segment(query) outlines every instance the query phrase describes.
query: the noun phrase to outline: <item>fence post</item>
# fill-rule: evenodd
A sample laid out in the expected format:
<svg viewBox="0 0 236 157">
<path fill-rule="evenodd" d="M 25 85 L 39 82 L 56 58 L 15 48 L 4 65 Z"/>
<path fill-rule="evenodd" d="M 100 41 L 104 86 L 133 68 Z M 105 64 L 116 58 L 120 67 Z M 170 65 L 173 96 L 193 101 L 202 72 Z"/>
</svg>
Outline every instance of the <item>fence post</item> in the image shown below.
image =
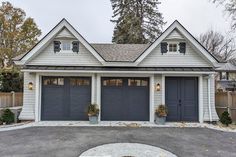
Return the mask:
<svg viewBox="0 0 236 157">
<path fill-rule="evenodd" d="M 15 107 L 15 92 L 13 91 L 11 92 L 12 96 L 12 106 Z"/>
</svg>

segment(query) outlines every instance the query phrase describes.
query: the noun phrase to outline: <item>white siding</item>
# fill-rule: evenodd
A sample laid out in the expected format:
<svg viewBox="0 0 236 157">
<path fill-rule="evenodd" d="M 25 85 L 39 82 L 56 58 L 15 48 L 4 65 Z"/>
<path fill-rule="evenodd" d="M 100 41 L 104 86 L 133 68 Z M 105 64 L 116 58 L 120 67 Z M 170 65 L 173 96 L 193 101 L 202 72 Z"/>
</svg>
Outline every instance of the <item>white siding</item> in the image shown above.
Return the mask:
<svg viewBox="0 0 236 157">
<path fill-rule="evenodd" d="M 69 30 L 65 28 L 59 32 L 56 36 L 56 38 L 75 38 L 69 31 Z"/>
<path fill-rule="evenodd" d="M 61 66 L 65 65 L 70 66 L 98 66 L 102 64 L 85 48 L 85 46 L 80 43 L 79 47 L 79 51 L 78 54 L 74 52 L 70 51 L 71 52 L 60 52 L 54 53 L 54 50 L 53 43 L 52 43 L 46 48 L 37 56 L 31 61 L 27 64 L 30 65 L 44 65 Z"/>
<path fill-rule="evenodd" d="M 35 74 L 31 74 L 27 72 L 25 72 L 24 75 L 24 90 L 23 101 L 23 105 L 22 112 L 20 114 L 19 119 L 24 120 L 34 120 L 35 116 L 34 112 L 35 108 Z M 29 90 L 28 87 L 28 83 L 31 82 L 33 83 L 33 90 Z"/>
<path fill-rule="evenodd" d="M 168 53 L 168 52 L 162 55 L 160 47 L 160 45 L 158 45 L 139 65 L 139 66 L 146 67 L 155 67 L 159 66 L 172 67 L 208 67 L 209 65 L 209 63 L 202 58 L 187 42 L 186 47 L 186 54 L 181 54 L 177 52 L 175 53 L 177 54 L 172 53 Z M 178 41 L 176 40 L 175 40 L 176 42 Z"/>
<path fill-rule="evenodd" d="M 210 117 L 208 103 L 208 78 L 203 78 L 203 117 L 204 121 L 210 121 Z M 210 102 L 211 106 L 212 118 L 213 121 L 217 121 L 219 118 L 216 112 L 215 105 L 215 84 L 214 86 L 215 82 L 214 77 L 211 77 L 210 92 Z"/>
<path fill-rule="evenodd" d="M 166 38 L 167 40 L 172 39 L 184 39 L 184 38 L 180 33 L 178 30 L 174 29 Z"/>
<path fill-rule="evenodd" d="M 154 90 L 154 112 L 155 110 L 158 106 L 159 105 L 162 103 L 162 93 L 163 91 L 162 90 L 158 91 Z M 154 86 L 153 84 L 154 88 L 157 83 L 158 83 L 162 86 L 163 86 L 162 83 L 162 75 L 155 75 L 154 78 Z"/>
</svg>

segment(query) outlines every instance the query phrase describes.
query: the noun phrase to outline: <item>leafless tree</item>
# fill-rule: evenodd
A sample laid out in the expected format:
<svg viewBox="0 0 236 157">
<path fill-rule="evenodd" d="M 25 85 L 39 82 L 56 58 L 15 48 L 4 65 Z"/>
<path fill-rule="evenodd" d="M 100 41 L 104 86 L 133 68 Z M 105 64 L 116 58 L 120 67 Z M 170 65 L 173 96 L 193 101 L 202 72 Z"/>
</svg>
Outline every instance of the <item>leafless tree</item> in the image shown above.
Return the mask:
<svg viewBox="0 0 236 157">
<path fill-rule="evenodd" d="M 207 50 L 218 58 L 222 60 L 220 61 L 228 61 L 234 59 L 235 59 L 236 48 L 235 41 L 234 37 L 231 36 L 232 33 L 228 33 L 225 36 L 218 32 L 211 30 L 210 30 L 205 33 L 200 35 L 199 41 Z"/>
<path fill-rule="evenodd" d="M 224 6 L 225 10 L 226 13 L 228 14 L 232 21 L 231 26 L 232 30 L 236 30 L 236 0 L 209 0 L 212 1 L 214 3 L 219 4 Z"/>
</svg>

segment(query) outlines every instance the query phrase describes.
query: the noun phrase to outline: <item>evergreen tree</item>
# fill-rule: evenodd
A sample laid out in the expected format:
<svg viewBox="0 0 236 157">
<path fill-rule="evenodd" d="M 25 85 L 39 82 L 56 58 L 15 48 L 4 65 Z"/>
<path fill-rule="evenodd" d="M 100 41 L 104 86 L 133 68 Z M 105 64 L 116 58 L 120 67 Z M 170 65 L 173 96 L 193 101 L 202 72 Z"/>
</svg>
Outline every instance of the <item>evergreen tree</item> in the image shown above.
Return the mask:
<svg viewBox="0 0 236 157">
<path fill-rule="evenodd" d="M 26 18 L 26 13 L 22 9 L 14 7 L 10 2 L 2 2 L 2 5 L 0 5 L 0 67 L 8 66 L 8 67 L 13 65 L 13 63 L 12 58 L 18 55 L 26 52 L 36 44 L 38 40 L 37 39 L 41 34 L 41 32 L 32 18 Z"/>
<path fill-rule="evenodd" d="M 114 29 L 112 41 L 119 44 L 132 43 L 139 44 L 152 42 L 161 34 L 163 25 L 165 24 L 164 19 L 162 15 L 159 11 L 157 6 L 161 3 L 157 0 L 111 0 L 111 1 L 113 12 L 112 20 L 110 20 L 116 24 L 116 25 Z"/>
</svg>

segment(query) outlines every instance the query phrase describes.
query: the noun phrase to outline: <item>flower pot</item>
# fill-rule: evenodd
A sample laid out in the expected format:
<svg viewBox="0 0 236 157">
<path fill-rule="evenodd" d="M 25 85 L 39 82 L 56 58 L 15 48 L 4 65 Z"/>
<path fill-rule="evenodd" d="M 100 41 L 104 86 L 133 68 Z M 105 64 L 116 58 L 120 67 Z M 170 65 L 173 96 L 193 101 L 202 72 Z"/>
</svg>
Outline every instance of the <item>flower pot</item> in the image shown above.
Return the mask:
<svg viewBox="0 0 236 157">
<path fill-rule="evenodd" d="M 89 116 L 89 120 L 90 124 L 98 124 L 98 116 Z"/>
<path fill-rule="evenodd" d="M 155 123 L 159 125 L 165 125 L 166 119 L 166 117 L 158 117 L 156 114 L 155 116 Z"/>
</svg>

